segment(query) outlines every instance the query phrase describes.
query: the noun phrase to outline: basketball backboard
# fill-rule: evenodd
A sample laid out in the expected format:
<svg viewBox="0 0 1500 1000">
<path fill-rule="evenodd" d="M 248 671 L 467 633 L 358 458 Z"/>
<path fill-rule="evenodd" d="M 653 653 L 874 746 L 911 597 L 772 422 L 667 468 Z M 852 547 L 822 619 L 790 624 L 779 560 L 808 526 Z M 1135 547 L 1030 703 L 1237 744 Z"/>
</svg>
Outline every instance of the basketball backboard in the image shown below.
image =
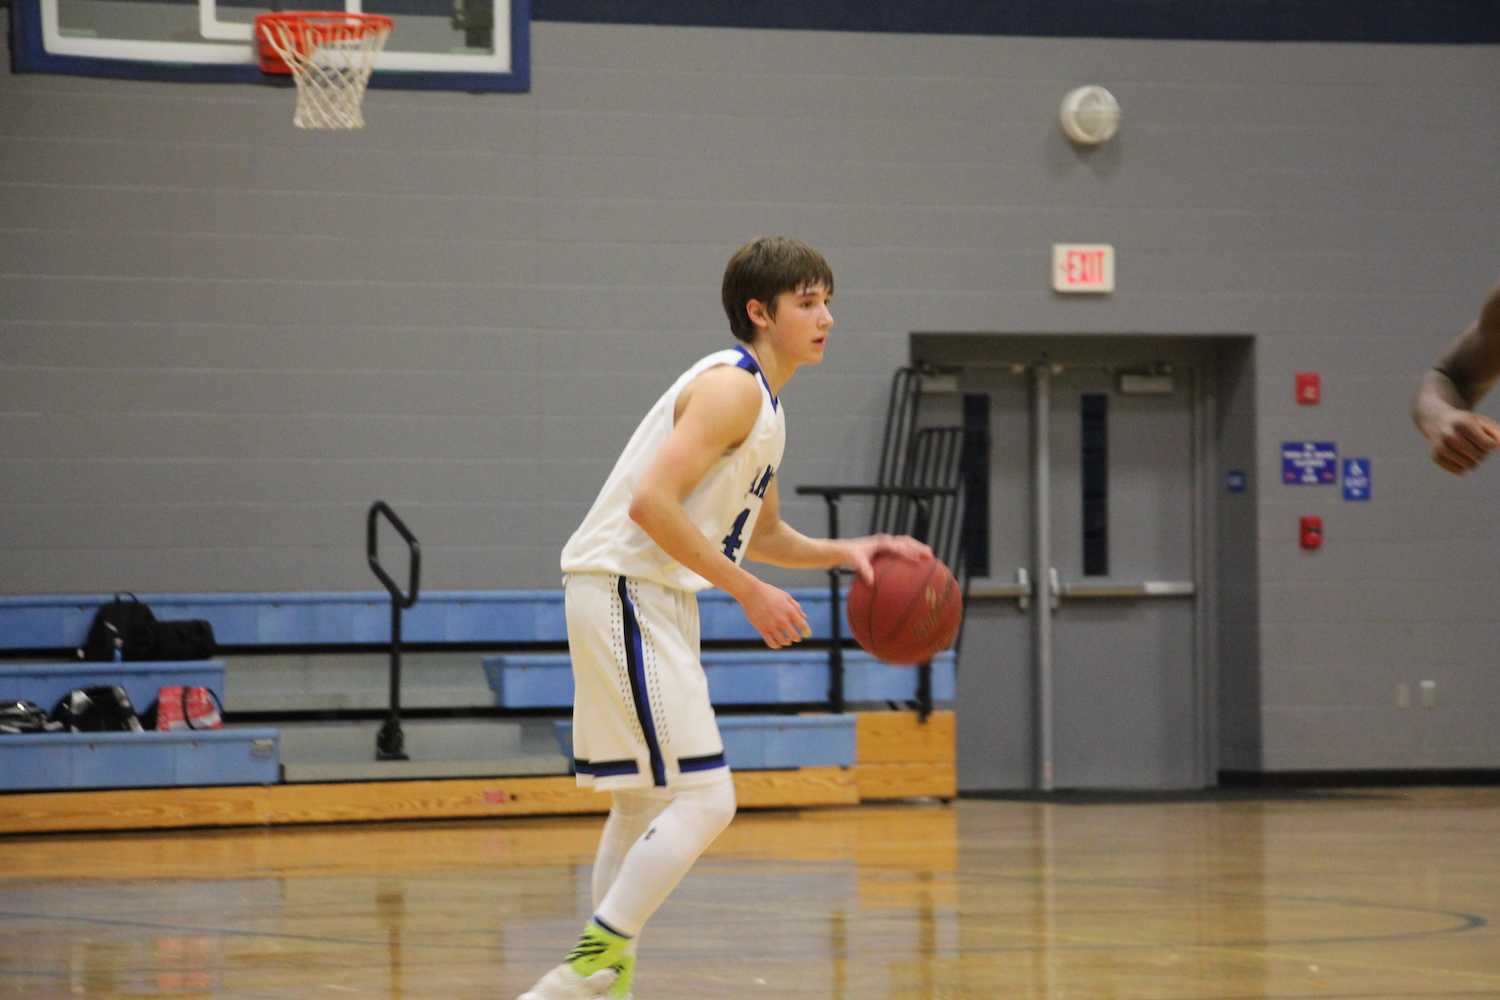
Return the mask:
<svg viewBox="0 0 1500 1000">
<path fill-rule="evenodd" d="M 12 0 L 13 64 L 16 71 L 171 80 L 229 82 L 282 82 L 286 78 L 263 76 L 252 26 L 255 16 L 282 8 L 278 0 Z M 323 0 L 296 4 L 293 9 L 324 9 L 390 15 L 396 28 L 375 63 L 372 87 L 473 91 L 528 91 L 530 0 Z"/>
</svg>

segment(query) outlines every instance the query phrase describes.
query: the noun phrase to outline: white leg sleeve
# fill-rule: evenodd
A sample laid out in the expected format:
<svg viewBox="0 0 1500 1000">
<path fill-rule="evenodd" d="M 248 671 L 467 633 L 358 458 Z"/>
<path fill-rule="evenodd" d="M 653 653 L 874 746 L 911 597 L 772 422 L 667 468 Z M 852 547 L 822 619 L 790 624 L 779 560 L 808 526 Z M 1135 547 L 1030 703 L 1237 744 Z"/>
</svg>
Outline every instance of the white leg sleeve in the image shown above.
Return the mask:
<svg viewBox="0 0 1500 1000">
<path fill-rule="evenodd" d="M 733 782 L 727 774 L 721 782 L 680 790 L 630 847 L 619 866 L 619 872 L 596 907 L 596 913 L 611 926 L 626 934 L 637 935 L 694 863 L 728 825 L 737 810 Z"/>
<path fill-rule="evenodd" d="M 671 794 L 666 790 L 631 790 L 621 789 L 612 793 L 612 805 L 601 836 L 592 875 L 592 905 L 597 910 L 617 876 L 622 862 L 629 849 L 650 824 L 671 801 Z"/>
</svg>

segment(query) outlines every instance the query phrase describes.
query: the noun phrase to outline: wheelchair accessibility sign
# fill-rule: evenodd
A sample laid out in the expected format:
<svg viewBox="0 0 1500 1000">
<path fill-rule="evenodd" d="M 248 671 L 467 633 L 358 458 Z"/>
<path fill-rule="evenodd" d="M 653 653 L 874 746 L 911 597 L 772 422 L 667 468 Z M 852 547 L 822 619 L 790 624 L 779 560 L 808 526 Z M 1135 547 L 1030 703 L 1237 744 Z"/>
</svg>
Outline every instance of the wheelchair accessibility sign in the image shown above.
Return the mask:
<svg viewBox="0 0 1500 1000">
<path fill-rule="evenodd" d="M 1370 463 L 1367 458 L 1351 458 L 1343 461 L 1343 499 L 1347 501 L 1369 501 L 1371 494 L 1371 474 Z"/>
</svg>

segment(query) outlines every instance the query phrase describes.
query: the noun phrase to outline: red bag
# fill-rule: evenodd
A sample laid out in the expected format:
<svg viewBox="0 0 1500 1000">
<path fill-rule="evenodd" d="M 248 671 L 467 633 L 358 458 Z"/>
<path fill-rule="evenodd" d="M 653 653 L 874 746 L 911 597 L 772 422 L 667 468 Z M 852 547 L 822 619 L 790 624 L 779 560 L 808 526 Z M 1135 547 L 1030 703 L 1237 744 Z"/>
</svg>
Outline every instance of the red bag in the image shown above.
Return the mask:
<svg viewBox="0 0 1500 1000">
<path fill-rule="evenodd" d="M 159 689 L 155 721 L 156 731 L 219 729 L 223 727 L 223 723 L 218 699 L 210 689 L 202 686 L 167 686 Z"/>
</svg>

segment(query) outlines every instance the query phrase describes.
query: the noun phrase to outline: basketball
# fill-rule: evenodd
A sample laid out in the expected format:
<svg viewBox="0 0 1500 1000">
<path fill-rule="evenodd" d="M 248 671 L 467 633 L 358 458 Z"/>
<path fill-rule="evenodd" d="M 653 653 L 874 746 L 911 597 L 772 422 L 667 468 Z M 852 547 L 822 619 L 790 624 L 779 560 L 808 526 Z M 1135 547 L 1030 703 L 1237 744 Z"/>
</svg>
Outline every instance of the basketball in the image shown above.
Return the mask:
<svg viewBox="0 0 1500 1000">
<path fill-rule="evenodd" d="M 874 578 L 873 586 L 856 576 L 848 597 L 847 618 L 852 634 L 861 647 L 883 662 L 898 665 L 921 665 L 955 641 L 962 618 L 962 598 L 957 581 L 946 565 L 934 556 L 915 560 L 883 552 L 873 560 Z"/>
</svg>

